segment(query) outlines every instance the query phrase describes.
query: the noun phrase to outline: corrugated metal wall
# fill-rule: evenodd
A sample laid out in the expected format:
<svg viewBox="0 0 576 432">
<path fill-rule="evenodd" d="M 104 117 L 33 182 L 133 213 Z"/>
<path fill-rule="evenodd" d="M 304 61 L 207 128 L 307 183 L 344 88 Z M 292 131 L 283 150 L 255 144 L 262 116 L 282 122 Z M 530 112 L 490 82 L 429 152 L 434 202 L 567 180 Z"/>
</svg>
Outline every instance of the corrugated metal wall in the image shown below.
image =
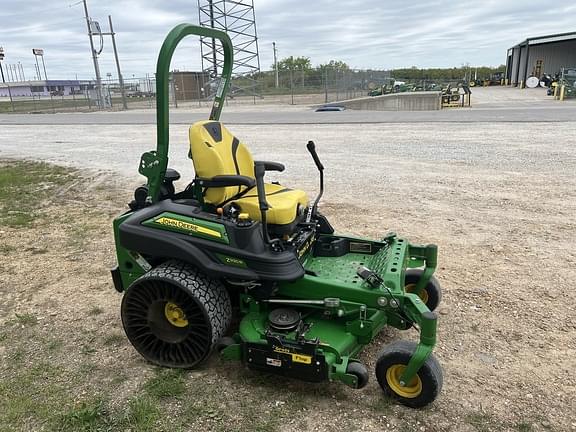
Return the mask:
<svg viewBox="0 0 576 432">
<path fill-rule="evenodd" d="M 523 48 L 515 48 L 513 49 L 511 65 L 510 79 L 510 83 L 515 85 L 518 81 L 517 77 L 518 77 L 519 72 L 518 68 L 520 64 L 519 60 L 520 54 L 520 50 Z"/>
<path fill-rule="evenodd" d="M 542 73 L 553 75 L 559 72 L 562 67 L 576 67 L 576 39 L 574 40 L 564 41 L 538 45 L 530 45 L 529 52 L 528 65 L 526 75 L 531 76 L 538 60 L 542 60 Z M 521 81 L 525 81 L 526 56 L 525 55 L 526 49 L 524 45 L 519 48 L 513 49 L 510 77 L 510 83 L 514 85 Z"/>
<path fill-rule="evenodd" d="M 543 72 L 552 75 L 560 71 L 561 67 L 576 67 L 576 40 L 561 42 L 542 45 L 531 46 L 529 50 L 528 72 L 528 76 L 531 75 L 536 64 L 537 60 L 543 60 L 542 68 Z"/>
</svg>

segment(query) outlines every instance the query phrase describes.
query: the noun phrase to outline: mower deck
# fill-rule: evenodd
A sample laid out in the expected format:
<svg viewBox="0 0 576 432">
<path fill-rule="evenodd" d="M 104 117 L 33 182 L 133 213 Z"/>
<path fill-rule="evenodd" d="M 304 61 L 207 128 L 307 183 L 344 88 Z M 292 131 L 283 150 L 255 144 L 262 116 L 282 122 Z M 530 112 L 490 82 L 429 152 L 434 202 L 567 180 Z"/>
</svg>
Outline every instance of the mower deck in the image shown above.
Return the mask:
<svg viewBox="0 0 576 432">
<path fill-rule="evenodd" d="M 403 375 L 404 381 L 409 382 L 431 352 L 435 343 L 436 317 L 415 293 L 406 293 L 400 279 L 404 263 L 410 263 L 414 266 L 430 265 L 421 274 L 433 272 L 436 250 L 434 246 L 423 247 L 413 246 L 392 234 L 382 242 L 371 242 L 365 239 L 331 236 L 320 237 L 314 250 L 341 256 L 307 256 L 304 261 L 305 276 L 297 281 L 282 284 L 273 299 L 258 300 L 248 295 L 241 296 L 241 307 L 244 317 L 235 338 L 236 343 L 223 349 L 224 358 L 244 361 L 249 367 L 309 381 L 338 380 L 352 387 L 359 387 L 358 376 L 347 373 L 349 362 L 357 361 L 355 357 L 387 324 L 405 330 L 416 324 L 421 328 L 421 340 Z M 302 318 L 297 328 L 279 332 L 269 325 L 269 313 L 277 308 L 298 313 Z M 363 267 L 371 271 L 374 277 L 386 282 L 379 284 L 361 277 L 358 269 Z M 335 251 L 327 246 L 337 244 L 364 250 L 366 253 Z"/>
</svg>

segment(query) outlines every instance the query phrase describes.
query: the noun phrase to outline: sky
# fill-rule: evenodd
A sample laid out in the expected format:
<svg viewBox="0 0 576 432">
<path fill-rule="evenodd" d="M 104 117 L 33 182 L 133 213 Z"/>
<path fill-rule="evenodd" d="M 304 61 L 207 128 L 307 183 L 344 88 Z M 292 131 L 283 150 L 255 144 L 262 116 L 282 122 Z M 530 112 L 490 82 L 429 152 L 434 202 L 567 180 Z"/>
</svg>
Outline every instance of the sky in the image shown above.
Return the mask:
<svg viewBox="0 0 576 432">
<path fill-rule="evenodd" d="M 388 69 L 406 67 L 450 67 L 468 64 L 475 66 L 495 66 L 505 63 L 506 49 L 529 37 L 565 32 L 576 31 L 576 3 L 572 0 L 555 0 L 551 7 L 540 0 L 476 1 L 445 0 L 391 1 L 363 0 L 254 0 L 261 69 L 269 70 L 273 62 L 272 42 L 276 42 L 279 59 L 293 55 L 310 57 L 313 66 L 333 59 L 344 61 L 352 68 Z M 43 48 L 48 79 L 93 79 L 94 74 L 82 2 L 75 0 L 0 0 L 0 44 L 5 50 L 4 65 L 22 63 L 27 79 L 33 79 L 35 74 L 33 48 Z M 127 78 L 153 75 L 158 52 L 164 37 L 174 25 L 184 22 L 198 24 L 197 0 L 88 0 L 89 17 L 100 22 L 103 31 L 108 31 L 108 15 L 112 15 L 123 76 Z M 201 70 L 199 41 L 190 36 L 182 42 L 173 59 L 172 68 L 182 70 Z M 110 38 L 106 36 L 99 60 L 103 80 L 110 74 L 115 80 L 116 72 Z"/>
</svg>

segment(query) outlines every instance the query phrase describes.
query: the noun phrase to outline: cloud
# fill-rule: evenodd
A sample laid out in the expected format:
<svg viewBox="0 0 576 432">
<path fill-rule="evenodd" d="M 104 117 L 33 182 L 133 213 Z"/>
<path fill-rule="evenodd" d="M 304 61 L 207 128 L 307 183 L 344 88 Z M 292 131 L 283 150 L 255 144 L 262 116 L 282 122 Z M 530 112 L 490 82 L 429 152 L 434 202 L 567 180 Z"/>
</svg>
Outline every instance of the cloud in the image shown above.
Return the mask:
<svg viewBox="0 0 576 432">
<path fill-rule="evenodd" d="M 456 2 L 445 0 L 396 2 L 369 0 L 350 0 L 343 2 L 328 0 L 305 1 L 301 0 L 254 0 L 262 70 L 268 69 L 273 62 L 272 43 L 276 41 L 280 58 L 291 56 L 309 56 L 315 65 L 334 59 L 343 60 L 352 67 L 380 69 L 415 66 L 424 67 L 450 67 L 468 63 L 472 65 L 496 65 L 504 63 L 506 49 L 528 37 L 575 30 L 572 20 L 576 7 L 572 1 L 557 0 L 552 8 L 543 8 L 541 1 L 529 0 L 470 2 Z M 23 63 L 28 79 L 34 75 L 34 59 L 31 48 L 44 48 L 49 78 L 90 78 L 94 76 L 82 3 L 74 0 L 29 1 L 3 4 L 0 14 L 0 43 L 6 50 L 5 63 Z M 198 11 L 194 0 L 88 0 L 90 16 L 99 21 L 104 29 L 108 28 L 108 14 L 113 17 L 122 69 L 125 77 L 141 77 L 154 72 L 157 55 L 164 37 L 173 26 L 182 22 L 198 23 Z M 197 38 L 187 38 L 176 53 L 171 67 L 183 70 L 198 70 L 200 66 L 199 44 Z M 110 39 L 105 37 L 100 66 L 103 78 L 108 73 L 116 76 Z"/>
</svg>

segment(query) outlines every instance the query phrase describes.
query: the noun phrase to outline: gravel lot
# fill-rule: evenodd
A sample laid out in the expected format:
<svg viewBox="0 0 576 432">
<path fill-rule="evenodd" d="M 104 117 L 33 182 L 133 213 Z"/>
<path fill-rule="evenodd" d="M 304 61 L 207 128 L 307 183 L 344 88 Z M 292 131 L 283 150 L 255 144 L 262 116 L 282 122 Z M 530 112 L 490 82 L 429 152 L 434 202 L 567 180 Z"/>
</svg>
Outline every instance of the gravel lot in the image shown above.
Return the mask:
<svg viewBox="0 0 576 432">
<path fill-rule="evenodd" d="M 317 187 L 317 173 L 304 147 L 308 139 L 313 139 L 326 168 L 327 190 L 321 207 L 340 231 L 376 237 L 391 229 L 416 242 L 431 242 L 439 244 L 440 264 L 437 275 L 444 287 L 437 354 L 445 370 L 445 389 L 436 403 L 419 416 L 418 430 L 559 430 L 576 430 L 576 380 L 574 373 L 576 353 L 576 297 L 567 293 L 576 283 L 576 123 L 501 123 L 446 123 L 343 125 L 239 125 L 229 128 L 250 146 L 256 158 L 281 161 L 287 165 L 287 172 L 269 177 L 292 186 L 305 188 L 313 196 Z M 153 125 L 91 126 L 87 125 L 47 126 L 3 126 L 0 132 L 0 158 L 23 158 L 38 159 L 82 168 L 103 187 L 110 178 L 110 193 L 127 203 L 133 186 L 140 181 L 136 170 L 140 153 L 154 148 L 155 130 Z M 186 156 L 187 126 L 175 125 L 172 129 L 172 165 L 188 180 L 193 174 Z M 346 418 L 346 413 L 323 400 L 318 406 L 319 412 L 308 412 L 308 426 L 328 431 L 320 422 L 323 417 Z M 343 390 L 359 408 L 379 390 L 373 376 L 370 385 L 362 391 Z M 371 411 L 357 428 L 367 430 L 386 430 L 377 412 Z M 372 368 L 379 347 L 366 349 L 364 359 Z M 394 332 L 380 338 L 379 344 L 403 336 Z M 392 413 L 392 426 L 395 416 L 410 417 L 410 410 Z M 112 263 L 111 243 L 105 255 Z M 100 295 L 115 296 L 111 290 Z"/>
</svg>

